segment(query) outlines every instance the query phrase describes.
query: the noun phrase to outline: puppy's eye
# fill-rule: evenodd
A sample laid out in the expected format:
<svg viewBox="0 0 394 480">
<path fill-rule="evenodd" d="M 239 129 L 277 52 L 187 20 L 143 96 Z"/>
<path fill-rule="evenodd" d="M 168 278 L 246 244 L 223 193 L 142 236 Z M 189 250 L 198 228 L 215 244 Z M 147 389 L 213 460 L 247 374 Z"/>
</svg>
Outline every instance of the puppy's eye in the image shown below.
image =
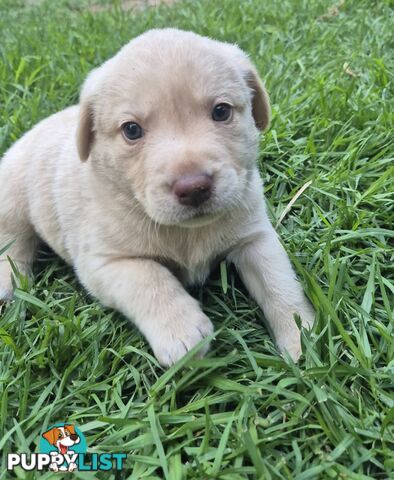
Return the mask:
<svg viewBox="0 0 394 480">
<path fill-rule="evenodd" d="M 122 130 L 125 137 L 129 140 L 136 140 L 142 137 L 143 135 L 143 131 L 141 127 L 141 126 L 134 122 L 127 122 L 122 125 Z"/>
<path fill-rule="evenodd" d="M 231 117 L 232 113 L 232 106 L 226 103 L 220 103 L 213 108 L 212 113 L 212 119 L 215 121 L 225 121 L 229 119 Z"/>
</svg>

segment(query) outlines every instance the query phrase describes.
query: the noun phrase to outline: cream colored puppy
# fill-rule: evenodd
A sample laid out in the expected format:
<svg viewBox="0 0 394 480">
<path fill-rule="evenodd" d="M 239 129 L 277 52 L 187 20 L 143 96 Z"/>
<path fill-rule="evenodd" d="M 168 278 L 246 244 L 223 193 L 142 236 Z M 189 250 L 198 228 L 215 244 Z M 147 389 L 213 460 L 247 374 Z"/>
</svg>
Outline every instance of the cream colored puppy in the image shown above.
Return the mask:
<svg viewBox="0 0 394 480">
<path fill-rule="evenodd" d="M 71 107 L 42 121 L 11 147 L 0 164 L 0 248 L 13 241 L 0 263 L 0 297 L 4 299 L 12 295 L 11 269 L 6 254 L 14 260 L 21 271 L 28 272 L 33 260 L 38 239 L 44 240 L 64 259 L 73 265 L 82 284 L 104 304 L 117 309 L 134 322 L 147 339 L 162 365 L 171 365 L 213 331 L 213 325 L 196 300 L 181 286 L 204 282 L 214 263 L 225 257 L 234 263 L 248 290 L 262 308 L 269 327 L 280 350 L 287 350 L 294 360 L 300 356 L 300 334 L 293 316 L 298 313 L 306 327 L 312 324 L 314 315 L 266 213 L 262 184 L 256 164 L 259 131 L 268 126 L 270 113 L 269 100 L 263 85 L 248 58 L 238 47 L 174 29 L 150 30 L 124 46 L 119 53 L 89 74 L 83 87 L 79 105 Z"/>
</svg>

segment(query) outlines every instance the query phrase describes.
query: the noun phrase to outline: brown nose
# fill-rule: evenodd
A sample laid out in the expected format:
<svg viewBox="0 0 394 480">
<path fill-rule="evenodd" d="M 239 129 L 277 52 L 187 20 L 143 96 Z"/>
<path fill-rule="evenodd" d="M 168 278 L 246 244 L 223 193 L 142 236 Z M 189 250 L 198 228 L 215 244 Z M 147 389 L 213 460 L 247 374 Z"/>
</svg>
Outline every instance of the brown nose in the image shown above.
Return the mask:
<svg viewBox="0 0 394 480">
<path fill-rule="evenodd" d="M 70 437 L 71 440 L 76 441 L 78 439 L 78 435 L 76 434 L 71 434 Z"/>
<path fill-rule="evenodd" d="M 177 180 L 173 185 L 173 191 L 182 205 L 187 205 L 197 207 L 210 198 L 212 190 L 212 177 L 206 174 L 200 174 L 196 175 L 184 176 Z"/>
</svg>

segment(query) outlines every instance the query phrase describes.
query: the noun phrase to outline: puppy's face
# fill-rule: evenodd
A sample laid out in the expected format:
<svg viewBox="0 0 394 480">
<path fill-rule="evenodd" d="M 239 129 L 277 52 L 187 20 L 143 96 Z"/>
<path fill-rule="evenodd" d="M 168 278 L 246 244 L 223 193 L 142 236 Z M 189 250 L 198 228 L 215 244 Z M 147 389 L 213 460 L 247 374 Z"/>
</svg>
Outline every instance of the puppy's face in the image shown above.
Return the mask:
<svg viewBox="0 0 394 480">
<path fill-rule="evenodd" d="M 257 155 L 257 127 L 263 128 L 268 124 L 269 110 L 268 100 L 263 87 L 247 58 L 237 47 L 213 41 L 188 32 L 172 30 L 155 30 L 146 33 L 129 43 L 114 57 L 88 77 L 81 99 L 81 117 L 78 134 L 79 151 L 83 160 L 89 156 L 95 171 L 113 183 L 127 195 L 138 200 L 149 217 L 159 224 L 189 226 L 197 226 L 211 222 L 242 201 L 248 186 L 249 176 Z"/>
<path fill-rule="evenodd" d="M 67 453 L 69 447 L 74 445 L 80 442 L 80 438 L 76 432 L 73 425 L 64 425 L 64 427 L 56 427 L 44 433 L 43 436 L 49 443 L 57 447 L 58 451 L 63 454 Z"/>
</svg>

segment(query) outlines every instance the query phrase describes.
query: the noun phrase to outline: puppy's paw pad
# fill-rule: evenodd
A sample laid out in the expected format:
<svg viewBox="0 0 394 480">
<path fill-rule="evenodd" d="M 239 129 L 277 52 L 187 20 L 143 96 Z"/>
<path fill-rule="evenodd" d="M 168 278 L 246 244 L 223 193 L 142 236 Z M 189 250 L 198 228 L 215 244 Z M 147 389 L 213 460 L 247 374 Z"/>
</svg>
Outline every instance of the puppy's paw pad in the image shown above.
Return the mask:
<svg viewBox="0 0 394 480">
<path fill-rule="evenodd" d="M 213 326 L 210 320 L 202 312 L 192 317 L 186 318 L 182 322 L 174 322 L 174 324 L 162 331 L 157 333 L 157 338 L 151 344 L 156 357 L 161 365 L 168 367 L 172 365 L 182 358 L 182 357 L 202 340 L 213 333 Z M 207 345 L 198 350 L 197 357 L 202 358 L 210 347 Z"/>
</svg>

